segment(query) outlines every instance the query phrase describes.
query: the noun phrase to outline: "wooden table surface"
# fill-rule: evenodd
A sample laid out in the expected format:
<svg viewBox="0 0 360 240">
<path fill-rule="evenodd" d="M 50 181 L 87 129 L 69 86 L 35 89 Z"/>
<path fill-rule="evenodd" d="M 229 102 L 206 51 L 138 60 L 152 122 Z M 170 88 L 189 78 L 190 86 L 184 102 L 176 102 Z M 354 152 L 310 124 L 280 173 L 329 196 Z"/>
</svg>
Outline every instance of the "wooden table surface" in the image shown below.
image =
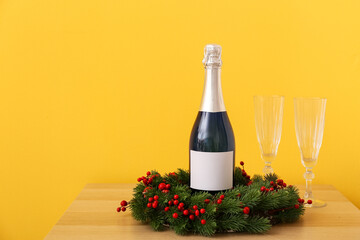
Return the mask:
<svg viewBox="0 0 360 240">
<path fill-rule="evenodd" d="M 133 184 L 87 184 L 76 199 L 45 238 L 47 240 L 90 240 L 95 239 L 108 240 L 139 239 L 143 240 L 162 239 L 209 239 L 209 238 L 191 235 L 187 236 L 178 236 L 173 231 L 169 230 L 161 232 L 154 232 L 149 225 L 145 225 L 138 222 L 133 219 L 130 212 L 121 213 L 117 213 L 116 209 L 119 205 L 121 199 L 131 200 Z M 274 226 L 268 233 L 261 235 L 255 235 L 240 233 L 228 233 L 214 235 L 218 239 L 242 239 L 275 240 L 289 239 L 294 240 L 300 239 L 313 240 L 323 239 L 330 240 L 343 240 L 347 239 L 356 240 L 360 240 L 360 211 L 338 191 L 333 186 L 325 185 L 317 186 L 315 185 L 313 189 L 314 193 L 318 198 L 327 201 L 327 206 L 323 208 L 311 209 L 307 209 L 305 214 L 298 222 L 290 224 L 285 224 Z M 305 187 L 299 185 L 302 194 Z"/>
</svg>

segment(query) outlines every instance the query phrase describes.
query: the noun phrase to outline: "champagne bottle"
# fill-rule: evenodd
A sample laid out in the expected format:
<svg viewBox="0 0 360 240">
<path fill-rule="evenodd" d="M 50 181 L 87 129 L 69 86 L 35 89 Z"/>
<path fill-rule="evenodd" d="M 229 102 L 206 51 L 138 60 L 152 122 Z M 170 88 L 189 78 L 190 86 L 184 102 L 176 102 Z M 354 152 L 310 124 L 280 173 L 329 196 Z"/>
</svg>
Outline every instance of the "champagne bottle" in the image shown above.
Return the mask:
<svg viewBox="0 0 360 240">
<path fill-rule="evenodd" d="M 205 46 L 203 63 L 205 68 L 205 80 L 201 106 L 194 124 L 191 134 L 189 147 L 190 151 L 190 188 L 194 191 L 207 191 L 213 194 L 225 190 L 233 188 L 234 172 L 235 141 L 233 132 L 225 107 L 222 94 L 221 83 L 221 46 L 214 44 L 210 44 Z"/>
</svg>

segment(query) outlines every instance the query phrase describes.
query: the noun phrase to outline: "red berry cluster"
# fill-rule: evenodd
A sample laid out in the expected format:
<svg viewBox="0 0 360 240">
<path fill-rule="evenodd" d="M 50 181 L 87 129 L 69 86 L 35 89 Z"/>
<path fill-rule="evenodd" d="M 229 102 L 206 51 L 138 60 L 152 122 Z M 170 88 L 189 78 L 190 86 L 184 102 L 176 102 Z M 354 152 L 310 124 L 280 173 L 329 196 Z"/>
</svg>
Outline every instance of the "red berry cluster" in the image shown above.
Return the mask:
<svg viewBox="0 0 360 240">
<path fill-rule="evenodd" d="M 267 188 L 264 186 L 263 185 L 260 189 L 261 192 L 268 193 L 270 191 L 271 192 L 275 190 L 274 187 Z"/>
<path fill-rule="evenodd" d="M 276 182 L 278 184 L 274 184 L 274 186 L 276 186 L 278 188 L 284 188 L 288 185 L 281 179 L 277 179 Z"/>
<path fill-rule="evenodd" d="M 305 200 L 300 198 L 299 197 L 298 202 L 300 204 L 295 204 L 294 206 L 283 208 L 271 210 L 267 213 L 271 214 L 275 214 L 274 213 L 286 210 L 288 210 L 293 208 L 297 209 L 301 206 L 300 205 L 304 204 L 312 204 L 312 200 L 308 200 L 307 203 L 305 203 Z"/>
<path fill-rule="evenodd" d="M 226 196 L 222 195 L 219 197 L 220 198 L 216 200 L 216 201 L 217 204 L 221 204 L 222 203 L 222 199 L 223 201 L 225 197 Z"/>
<path fill-rule="evenodd" d="M 128 202 L 124 200 L 122 201 L 121 201 L 120 205 L 122 206 L 117 208 L 117 212 L 121 212 L 119 211 L 125 212 L 127 207 L 128 207 Z"/>
<path fill-rule="evenodd" d="M 297 210 L 299 207 L 299 204 L 302 204 L 306 204 L 307 203 L 308 204 L 312 204 L 312 200 L 309 199 L 306 203 L 305 203 L 305 200 L 300 198 L 299 197 L 298 202 L 300 203 L 298 204 L 294 204 L 296 205 L 294 206 Z"/>
<path fill-rule="evenodd" d="M 265 193 L 276 191 L 279 189 L 284 188 L 287 186 L 285 182 L 281 179 L 277 179 L 276 182 L 276 183 L 273 181 L 270 182 L 271 187 L 269 188 L 264 187 L 266 186 L 262 186 L 260 189 L 261 192 Z M 289 185 L 289 187 L 292 187 L 292 185 Z"/>
<path fill-rule="evenodd" d="M 147 175 L 146 177 L 144 176 L 138 178 L 137 181 L 140 182 L 142 181 L 143 182 L 145 186 L 147 186 L 152 183 L 154 178 L 157 177 L 161 176 L 158 174 L 153 174 L 152 176 L 150 171 L 149 171 L 145 174 Z"/>
<path fill-rule="evenodd" d="M 162 182 L 164 183 L 160 183 L 158 186 L 159 189 L 162 190 L 163 193 L 169 193 L 171 186 L 170 184 L 166 184 L 166 182 Z"/>
<path fill-rule="evenodd" d="M 243 168 L 242 170 L 242 177 L 243 175 L 246 179 L 250 180 L 250 174 L 249 176 Z"/>
<path fill-rule="evenodd" d="M 146 194 L 148 190 L 153 189 L 151 188 L 153 187 L 150 186 L 146 187 L 143 191 L 144 198 L 146 198 Z"/>
<path fill-rule="evenodd" d="M 240 165 L 241 165 L 243 169 L 242 170 L 242 176 L 246 178 L 248 181 L 247 186 L 251 185 L 252 183 L 253 182 L 249 179 L 251 178 L 250 175 L 247 174 L 244 168 L 244 162 L 242 161 L 240 161 Z"/>
<path fill-rule="evenodd" d="M 273 181 L 270 182 L 271 187 L 268 189 L 263 186 L 260 190 L 263 192 L 266 191 L 266 192 L 273 191 L 277 191 L 279 189 L 284 188 L 288 185 L 281 179 L 277 179 L 276 182 L 276 183 Z M 289 187 L 292 187 L 292 185 L 289 185 Z"/>
<path fill-rule="evenodd" d="M 165 207 L 164 211 L 166 211 L 166 212 L 170 210 L 170 207 L 174 208 L 175 211 L 172 216 L 176 219 L 177 217 L 178 219 L 179 215 L 178 211 L 184 215 L 182 216 L 188 216 L 190 220 L 195 220 L 195 216 L 196 217 L 200 219 L 200 214 L 203 214 L 207 211 L 203 208 L 199 210 L 197 205 L 192 206 L 192 209 L 190 208 L 185 207 L 185 205 L 183 202 L 179 202 L 179 195 L 174 195 L 172 199 L 168 202 L 169 207 Z M 205 225 L 206 221 L 205 219 L 201 219 L 201 223 Z M 177 207 L 177 211 L 176 209 Z"/>
<path fill-rule="evenodd" d="M 157 208 L 158 204 L 159 196 L 157 195 L 154 196 L 149 198 L 148 199 L 147 207 L 150 208 L 155 208 L 153 209 Z"/>
</svg>

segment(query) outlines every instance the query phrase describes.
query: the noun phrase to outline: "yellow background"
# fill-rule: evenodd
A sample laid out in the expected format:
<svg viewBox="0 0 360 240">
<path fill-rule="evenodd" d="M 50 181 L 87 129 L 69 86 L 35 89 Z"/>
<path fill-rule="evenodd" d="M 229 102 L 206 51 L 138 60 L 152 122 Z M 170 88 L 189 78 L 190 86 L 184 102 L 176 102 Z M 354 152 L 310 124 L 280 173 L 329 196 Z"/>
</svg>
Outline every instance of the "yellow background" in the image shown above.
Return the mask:
<svg viewBox="0 0 360 240">
<path fill-rule="evenodd" d="M 237 162 L 244 160 L 249 174 L 260 173 L 263 166 L 255 133 L 252 96 L 256 94 L 280 94 L 285 96 L 283 133 L 274 169 L 289 183 L 302 184 L 304 169 L 300 162 L 294 127 L 293 96 L 323 96 L 328 98 L 324 139 L 315 173 L 315 184 L 332 184 L 360 208 L 360 110 L 360 1 L 313 1 L 275 1 L 225 0 L 177 1 L 63 0 L 49 1 L 1 0 L 0 5 L 0 224 L 0 239 L 40 239 L 45 236 L 87 182 L 133 182 L 148 170 L 155 168 L 162 172 L 188 167 L 188 144 L 190 132 L 200 104 L 203 85 L 203 47 L 208 43 L 217 43 L 223 46 L 223 90 L 225 102 L 236 136 Z"/>
</svg>

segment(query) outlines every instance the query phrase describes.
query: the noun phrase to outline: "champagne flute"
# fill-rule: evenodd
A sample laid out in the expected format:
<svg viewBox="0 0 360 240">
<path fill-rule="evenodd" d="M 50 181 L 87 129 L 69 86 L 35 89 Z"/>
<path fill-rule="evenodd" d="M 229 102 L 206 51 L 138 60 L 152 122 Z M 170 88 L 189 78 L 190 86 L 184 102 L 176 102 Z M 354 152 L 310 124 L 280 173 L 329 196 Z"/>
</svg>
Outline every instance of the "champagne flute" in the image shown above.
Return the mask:
<svg viewBox="0 0 360 240">
<path fill-rule="evenodd" d="M 304 98 L 294 98 L 295 116 L 295 127 L 298 145 L 301 153 L 301 161 L 306 170 L 304 177 L 306 180 L 306 190 L 304 196 L 305 201 L 312 200 L 312 204 L 307 204 L 308 207 L 322 207 L 326 205 L 325 202 L 314 198 L 312 191 L 312 180 L 315 176 L 313 170 L 317 163 L 320 148 L 322 143 L 325 120 L 326 98 Z"/>
<path fill-rule="evenodd" d="M 270 164 L 276 159 L 277 152 L 281 137 L 282 127 L 283 112 L 284 100 L 284 96 L 254 96 L 255 116 L 255 124 L 257 133 L 257 137 L 260 147 L 261 152 L 261 156 L 265 164 L 263 171 L 265 175 L 269 174 L 274 172 Z"/>
</svg>

